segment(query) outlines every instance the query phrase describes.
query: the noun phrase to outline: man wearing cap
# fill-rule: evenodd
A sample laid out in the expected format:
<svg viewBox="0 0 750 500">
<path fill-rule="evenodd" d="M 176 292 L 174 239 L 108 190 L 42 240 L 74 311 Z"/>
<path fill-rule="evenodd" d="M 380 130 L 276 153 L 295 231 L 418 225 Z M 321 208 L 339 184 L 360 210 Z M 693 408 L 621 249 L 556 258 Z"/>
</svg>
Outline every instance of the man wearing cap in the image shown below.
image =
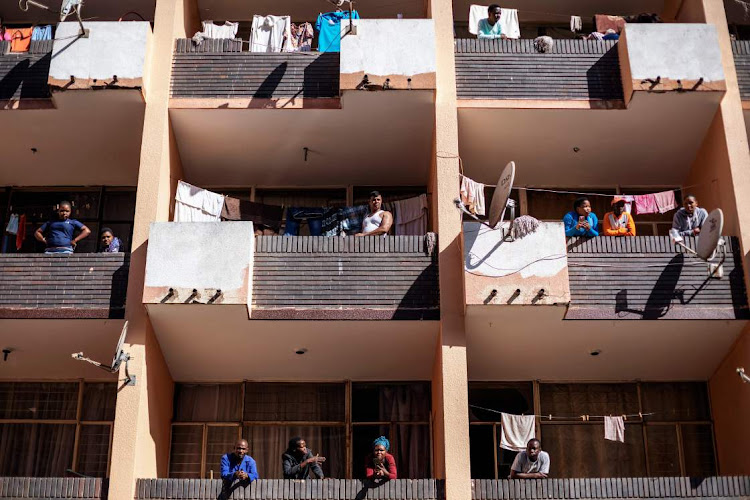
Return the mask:
<svg viewBox="0 0 750 500">
<path fill-rule="evenodd" d="M 616 196 L 612 199 L 612 211 L 605 214 L 603 218 L 603 232 L 605 236 L 636 236 L 636 231 L 635 224 L 631 214 L 625 211 L 626 199 Z"/>
</svg>

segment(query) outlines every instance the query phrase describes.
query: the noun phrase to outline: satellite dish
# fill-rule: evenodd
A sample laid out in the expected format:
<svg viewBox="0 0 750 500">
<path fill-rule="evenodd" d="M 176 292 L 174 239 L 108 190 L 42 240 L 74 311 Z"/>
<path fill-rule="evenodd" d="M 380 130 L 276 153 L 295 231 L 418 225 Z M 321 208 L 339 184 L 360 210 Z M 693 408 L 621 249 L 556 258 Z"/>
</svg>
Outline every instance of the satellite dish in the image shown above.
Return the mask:
<svg viewBox="0 0 750 500">
<path fill-rule="evenodd" d="M 126 321 L 124 325 L 116 347 L 115 353 L 110 366 L 106 365 L 83 356 L 83 352 L 80 352 L 71 354 L 73 359 L 84 361 L 89 363 L 111 373 L 118 372 L 122 363 L 125 362 L 126 380 L 126 385 L 135 385 L 135 376 L 130 376 L 128 369 L 128 363 L 131 358 L 129 354 L 125 352 L 122 347 L 126 338 L 128 327 L 128 322 Z"/>
<path fill-rule="evenodd" d="M 489 227 L 494 228 L 503 220 L 514 180 L 515 172 L 515 164 L 512 160 L 505 167 L 497 183 L 491 202 L 489 212 Z"/>
<path fill-rule="evenodd" d="M 67 16 L 71 14 L 74 10 L 77 14 L 80 19 L 80 10 L 83 4 L 83 0 L 62 0 L 60 12 L 60 21 L 62 22 L 66 20 Z"/>
<path fill-rule="evenodd" d="M 696 253 L 701 259 L 707 261 L 713 259 L 714 255 L 719 244 L 723 227 L 724 219 L 722 210 L 718 208 L 709 213 L 701 228 L 696 247 Z"/>
</svg>

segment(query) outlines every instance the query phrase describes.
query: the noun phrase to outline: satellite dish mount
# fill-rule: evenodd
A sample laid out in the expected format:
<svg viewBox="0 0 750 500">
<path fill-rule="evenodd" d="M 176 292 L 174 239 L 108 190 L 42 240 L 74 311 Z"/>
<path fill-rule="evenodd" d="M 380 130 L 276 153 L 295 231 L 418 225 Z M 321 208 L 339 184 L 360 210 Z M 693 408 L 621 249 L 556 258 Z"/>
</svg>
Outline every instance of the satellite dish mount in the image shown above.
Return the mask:
<svg viewBox="0 0 750 500">
<path fill-rule="evenodd" d="M 111 364 L 109 366 L 93 360 L 87 357 L 84 357 L 83 352 L 80 352 L 71 354 L 72 358 L 78 360 L 87 362 L 102 369 L 111 373 L 115 373 L 119 372 L 120 367 L 123 362 L 125 363 L 125 385 L 130 386 L 134 386 L 136 383 L 136 376 L 129 373 L 129 363 L 131 356 L 123 350 L 123 345 L 127 334 L 128 322 L 126 321 L 124 325 L 120 336 L 117 345 Z"/>
<path fill-rule="evenodd" d="M 514 181 L 515 173 L 515 163 L 512 161 L 506 165 L 499 178 L 490 204 L 488 222 L 480 220 L 477 216 L 466 209 L 460 198 L 456 198 L 454 202 L 461 211 L 483 224 L 494 230 L 502 223 L 505 217 L 506 208 L 510 210 L 510 219 L 511 223 L 515 217 L 515 211 L 516 203 L 510 196 Z M 503 239 L 513 241 L 512 232 L 510 226 L 506 235 L 505 229 L 501 226 L 499 229 L 502 231 Z"/>
<path fill-rule="evenodd" d="M 674 229 L 670 230 L 670 236 L 673 242 L 695 256 L 708 263 L 708 268 L 709 276 L 719 278 L 723 277 L 723 269 L 722 265 L 726 256 L 722 253 L 722 258 L 720 262 L 716 263 L 709 262 L 714 259 L 718 247 L 724 244 L 721 234 L 723 230 L 724 219 L 722 210 L 718 208 L 709 213 L 702 226 L 697 242 L 695 250 L 685 245 L 683 237 Z"/>
<path fill-rule="evenodd" d="M 71 13 L 75 13 L 80 27 L 79 38 L 89 38 L 89 30 L 84 28 L 81 15 L 81 11 L 83 6 L 84 0 L 62 0 L 59 12 L 54 10 L 43 4 L 34 0 L 19 0 L 19 8 L 24 12 L 28 11 L 29 4 L 37 8 L 60 14 L 60 22 L 64 22 Z"/>
</svg>

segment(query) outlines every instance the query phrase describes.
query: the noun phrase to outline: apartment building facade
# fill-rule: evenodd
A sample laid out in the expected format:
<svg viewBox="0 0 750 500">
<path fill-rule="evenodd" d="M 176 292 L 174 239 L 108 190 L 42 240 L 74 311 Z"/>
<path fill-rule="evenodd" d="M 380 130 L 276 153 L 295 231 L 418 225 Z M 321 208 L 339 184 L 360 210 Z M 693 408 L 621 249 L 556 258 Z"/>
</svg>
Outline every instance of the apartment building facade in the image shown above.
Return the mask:
<svg viewBox="0 0 750 500">
<path fill-rule="evenodd" d="M 519 40 L 479 40 L 470 32 L 468 0 L 362 0 L 354 5 L 361 19 L 342 21 L 341 51 L 253 53 L 247 44 L 254 14 L 285 14 L 298 24 L 337 8 L 324 1 L 134 0 L 125 6 L 91 0 L 83 6 L 85 37 L 78 22 L 31 6 L 0 5 L 1 22 L 10 29 L 54 23 L 52 39 L 31 41 L 26 51 L 0 40 L 0 91 L 4 157 L 0 164 L 3 252 L 0 256 L 0 349 L 0 498 L 216 498 L 221 491 L 219 458 L 244 436 L 264 480 L 233 495 L 261 499 L 417 499 L 750 497 L 750 390 L 736 370 L 750 365 L 746 251 L 750 244 L 749 193 L 750 51 L 742 5 L 715 0 L 515 2 L 521 30 Z M 174 219 L 179 180 L 244 201 L 284 207 L 349 207 L 364 204 L 375 189 L 389 202 L 426 195 L 426 231 L 381 237 L 256 234 L 252 221 L 187 222 Z M 724 210 L 724 244 L 716 251 L 721 277 L 668 238 L 673 212 L 636 216 L 637 237 L 566 238 L 560 221 L 577 195 L 588 194 L 600 218 L 614 196 L 664 192 L 696 196 L 702 207 Z M 514 241 L 463 214 L 456 206 L 462 175 L 485 184 L 488 203 L 501 170 L 515 161 L 514 213 L 539 219 L 538 230 Z M 503 449 L 501 414 L 536 415 L 536 432 L 552 462 L 551 480 L 506 480 L 516 452 Z M 71 256 L 48 256 L 33 235 L 62 199 L 73 202 L 73 216 L 93 230 Z M 282 481 L 280 455 L 296 434 L 326 458 L 326 481 Z M 564 28 L 575 14 L 589 32 L 594 14 L 628 15 L 656 11 L 664 23 L 627 23 L 618 40 L 584 40 Z M 388 436 L 401 478 L 376 488 L 364 488 L 364 462 L 374 437 Z M 115 374 L 69 356 L 74 353 L 108 364 L 125 323 L 128 359 Z M 208 20 L 239 22 L 235 39 L 192 41 Z M 626 416 L 624 442 L 604 441 L 603 416 Z M 97 235 L 107 226 L 122 240 L 124 253 L 99 253 Z M 551 35 L 555 45 L 542 54 L 532 44 L 537 35 Z M 25 221 L 15 235 L 6 231 L 14 214 Z"/>
</svg>

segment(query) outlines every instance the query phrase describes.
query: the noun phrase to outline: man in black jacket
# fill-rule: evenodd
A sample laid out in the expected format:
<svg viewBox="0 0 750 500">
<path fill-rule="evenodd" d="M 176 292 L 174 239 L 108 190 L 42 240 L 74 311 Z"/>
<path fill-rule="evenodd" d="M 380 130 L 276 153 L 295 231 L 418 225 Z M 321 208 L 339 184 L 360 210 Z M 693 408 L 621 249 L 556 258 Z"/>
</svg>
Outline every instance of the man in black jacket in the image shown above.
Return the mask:
<svg viewBox="0 0 750 500">
<path fill-rule="evenodd" d="M 282 456 L 282 463 L 284 479 L 307 479 L 312 471 L 314 478 L 321 479 L 325 477 L 320 466 L 326 459 L 317 455 L 313 455 L 312 451 L 307 448 L 305 440 L 300 437 L 294 437 L 289 442 L 288 448 Z"/>
</svg>

